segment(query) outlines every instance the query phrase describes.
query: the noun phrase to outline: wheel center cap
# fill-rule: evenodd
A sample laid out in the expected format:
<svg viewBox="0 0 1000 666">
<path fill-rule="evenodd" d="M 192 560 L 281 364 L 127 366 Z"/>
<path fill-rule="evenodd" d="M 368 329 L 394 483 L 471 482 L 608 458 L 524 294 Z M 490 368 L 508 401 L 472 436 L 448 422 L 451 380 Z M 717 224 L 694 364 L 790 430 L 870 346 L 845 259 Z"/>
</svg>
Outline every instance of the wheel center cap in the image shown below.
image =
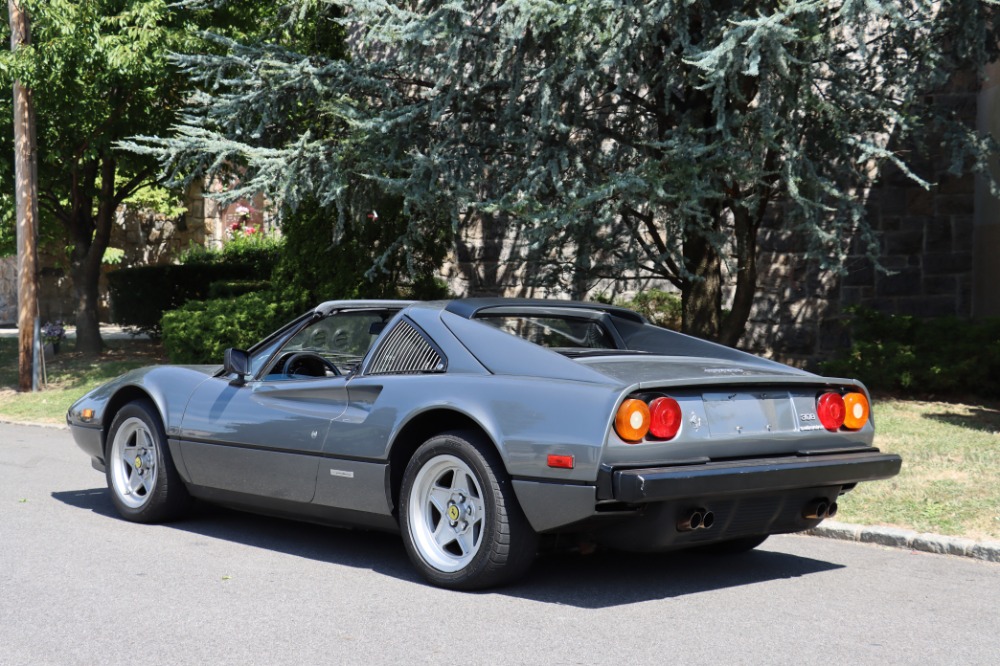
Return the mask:
<svg viewBox="0 0 1000 666">
<path fill-rule="evenodd" d="M 141 457 L 137 455 L 134 462 L 135 464 L 135 468 L 138 470 L 142 468 L 142 461 Z"/>
<path fill-rule="evenodd" d="M 457 505 L 451 504 L 448 508 L 447 513 L 449 520 L 453 521 L 457 521 L 460 516 L 460 511 Z"/>
</svg>

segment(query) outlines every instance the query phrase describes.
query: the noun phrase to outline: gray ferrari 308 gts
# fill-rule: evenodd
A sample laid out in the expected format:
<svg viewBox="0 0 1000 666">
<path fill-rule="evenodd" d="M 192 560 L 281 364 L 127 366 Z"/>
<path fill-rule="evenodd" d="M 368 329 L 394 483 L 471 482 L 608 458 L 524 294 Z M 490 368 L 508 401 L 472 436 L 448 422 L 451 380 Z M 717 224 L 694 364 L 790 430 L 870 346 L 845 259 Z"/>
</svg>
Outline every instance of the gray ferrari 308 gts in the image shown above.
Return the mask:
<svg viewBox="0 0 1000 666">
<path fill-rule="evenodd" d="M 412 563 L 432 584 L 455 589 L 478 589 L 511 581 L 529 568 L 542 535 L 565 534 L 626 551 L 693 548 L 734 553 L 754 548 L 771 534 L 804 531 L 836 513 L 838 497 L 862 482 L 897 475 L 902 459 L 874 449 L 868 392 L 856 381 L 826 378 L 648 324 L 637 313 L 607 305 L 549 300 L 468 299 L 438 302 L 326 301 L 247 350 L 227 349 L 222 366 L 161 366 L 135 370 L 87 394 L 70 408 L 67 418 L 77 443 L 105 475 L 116 510 L 129 521 L 152 522 L 179 518 L 193 497 L 238 508 L 320 522 L 400 532 Z"/>
</svg>

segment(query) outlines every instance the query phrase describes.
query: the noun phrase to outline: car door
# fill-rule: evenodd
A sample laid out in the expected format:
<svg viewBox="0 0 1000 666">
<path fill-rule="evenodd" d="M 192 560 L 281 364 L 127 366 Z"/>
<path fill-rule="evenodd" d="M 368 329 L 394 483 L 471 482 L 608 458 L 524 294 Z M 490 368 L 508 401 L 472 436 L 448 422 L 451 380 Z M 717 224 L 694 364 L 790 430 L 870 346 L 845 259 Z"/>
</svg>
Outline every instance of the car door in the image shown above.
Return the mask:
<svg viewBox="0 0 1000 666">
<path fill-rule="evenodd" d="M 314 503 L 370 513 L 391 514 L 392 503 L 387 494 L 389 469 L 386 454 L 389 434 L 397 422 L 400 409 L 406 409 L 407 398 L 419 401 L 427 386 L 426 375 L 445 372 L 447 362 L 442 351 L 408 318 L 404 316 L 396 320 L 382 338 L 359 373 L 353 375 L 348 384 L 350 402 L 346 410 L 334 418 L 327 435 Z"/>
<path fill-rule="evenodd" d="M 272 351 L 254 357 L 253 378 L 243 384 L 231 377 L 215 377 L 198 387 L 185 410 L 180 436 L 184 462 L 193 485 L 253 496 L 309 503 L 315 495 L 317 473 L 330 423 L 348 408 L 347 377 L 358 365 L 390 316 L 398 309 L 364 308 L 339 310 L 305 320 L 300 328 Z"/>
<path fill-rule="evenodd" d="M 243 385 L 233 385 L 227 377 L 218 377 L 201 384 L 192 396 L 184 416 L 181 433 L 183 458 L 193 484 L 210 488 L 298 502 L 310 502 L 313 496 L 320 455 L 331 420 L 343 412 L 348 402 L 344 376 L 296 379 L 281 381 L 271 378 L 250 381 Z"/>
</svg>

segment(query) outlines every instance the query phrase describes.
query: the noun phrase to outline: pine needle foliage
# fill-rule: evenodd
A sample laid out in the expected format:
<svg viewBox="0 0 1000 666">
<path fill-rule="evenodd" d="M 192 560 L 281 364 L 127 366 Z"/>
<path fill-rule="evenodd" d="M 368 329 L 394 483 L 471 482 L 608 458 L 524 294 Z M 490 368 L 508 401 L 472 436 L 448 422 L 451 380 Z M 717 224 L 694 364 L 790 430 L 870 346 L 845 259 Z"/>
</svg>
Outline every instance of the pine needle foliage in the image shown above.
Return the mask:
<svg viewBox="0 0 1000 666">
<path fill-rule="evenodd" d="M 769 215 L 781 229 L 795 232 L 823 268 L 839 269 L 852 242 L 875 258 L 879 241 L 864 216 L 864 194 L 889 162 L 923 187 L 934 177 L 911 168 L 912 155 L 896 150 L 910 136 L 935 137 L 955 174 L 969 169 L 983 173 L 996 147 L 926 95 L 946 85 L 954 72 L 978 72 L 999 56 L 996 3 L 984 0 L 627 0 L 466 2 L 462 0 L 296 0 L 283 4 L 283 30 L 345 35 L 348 53 L 324 53 L 288 42 L 247 43 L 218 37 L 219 54 L 180 57 L 179 64 L 202 91 L 170 138 L 140 138 L 131 148 L 156 155 L 177 180 L 239 167 L 244 193 L 263 189 L 290 206 L 309 197 L 339 208 L 338 228 L 358 222 L 363 203 L 382 193 L 402 198 L 411 223 L 404 236 L 412 240 L 437 231 L 442 217 L 456 230 L 486 221 L 495 232 L 525 238 L 534 281 L 583 285 L 631 271 L 669 281 L 682 292 L 685 330 L 734 343 L 744 331 L 758 276 L 758 232 Z M 732 302 L 722 303 L 724 266 L 736 284 Z"/>
</svg>

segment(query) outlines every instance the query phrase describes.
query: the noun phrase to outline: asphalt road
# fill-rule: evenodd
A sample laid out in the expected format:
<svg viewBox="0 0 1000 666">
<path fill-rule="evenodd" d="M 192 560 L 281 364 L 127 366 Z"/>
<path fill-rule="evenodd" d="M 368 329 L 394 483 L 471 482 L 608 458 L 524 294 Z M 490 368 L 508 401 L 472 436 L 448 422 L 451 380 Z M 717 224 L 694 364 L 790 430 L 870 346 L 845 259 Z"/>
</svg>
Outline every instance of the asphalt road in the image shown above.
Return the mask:
<svg viewBox="0 0 1000 666">
<path fill-rule="evenodd" d="M 757 551 L 736 559 L 611 554 L 542 556 L 523 583 L 479 595 L 455 593 L 429 587 L 416 578 L 397 536 L 326 528 L 205 507 L 184 522 L 159 526 L 132 525 L 115 517 L 103 480 L 65 431 L 0 424 L 0 664 L 390 664 L 429 663 L 480 664 L 1000 664 L 1000 564 L 801 536 L 774 537 Z"/>
</svg>

